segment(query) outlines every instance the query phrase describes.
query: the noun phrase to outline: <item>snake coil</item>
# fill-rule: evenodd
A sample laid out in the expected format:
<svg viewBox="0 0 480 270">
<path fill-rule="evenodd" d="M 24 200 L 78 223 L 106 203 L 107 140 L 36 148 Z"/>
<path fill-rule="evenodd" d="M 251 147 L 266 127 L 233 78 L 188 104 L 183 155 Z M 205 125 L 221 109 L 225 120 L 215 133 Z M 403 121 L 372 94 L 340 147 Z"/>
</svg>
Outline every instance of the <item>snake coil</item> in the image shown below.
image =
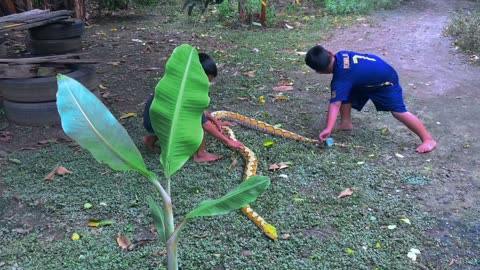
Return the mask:
<svg viewBox="0 0 480 270">
<path fill-rule="evenodd" d="M 317 144 L 321 143 L 317 140 L 314 140 L 274 126 L 267 123 L 232 112 L 228 111 L 217 111 L 210 114 L 218 119 L 228 121 L 234 122 L 242 126 L 263 132 L 269 134 L 292 139 Z M 241 211 L 251 220 L 271 239 L 276 240 L 278 236 L 275 227 L 267 222 L 248 205 L 241 208 Z M 245 180 L 255 175 L 258 167 L 258 161 L 254 152 L 245 146 L 237 151 L 242 155 L 246 163 L 243 180 Z M 226 136 L 233 140 L 237 141 L 234 133 L 230 128 L 223 126 L 223 131 Z"/>
</svg>

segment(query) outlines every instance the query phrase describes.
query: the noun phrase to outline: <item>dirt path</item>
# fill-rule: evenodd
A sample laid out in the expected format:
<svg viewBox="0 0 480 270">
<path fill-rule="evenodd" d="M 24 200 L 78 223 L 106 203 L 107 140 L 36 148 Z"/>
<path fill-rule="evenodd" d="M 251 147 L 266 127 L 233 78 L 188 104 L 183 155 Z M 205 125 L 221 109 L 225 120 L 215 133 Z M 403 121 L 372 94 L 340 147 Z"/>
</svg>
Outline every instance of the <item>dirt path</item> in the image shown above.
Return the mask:
<svg viewBox="0 0 480 270">
<path fill-rule="evenodd" d="M 432 230 L 432 235 L 441 243 L 443 238 L 451 237 L 460 239 L 457 248 L 452 247 L 452 254 L 470 253 L 475 254 L 478 250 L 480 235 L 480 206 L 477 201 L 480 196 L 480 169 L 478 157 L 480 146 L 477 138 L 480 131 L 478 118 L 480 114 L 480 68 L 468 64 L 468 57 L 456 51 L 450 39 L 444 36 L 443 32 L 454 10 L 471 7 L 476 3 L 465 1 L 416 0 L 409 3 L 400 9 L 376 15 L 373 23 L 365 20 L 363 24 L 338 31 L 332 39 L 323 45 L 332 51 L 341 50 L 352 50 L 380 55 L 396 68 L 400 76 L 408 108 L 420 117 L 439 143 L 439 147 L 433 153 L 425 155 L 425 159 L 431 159 L 433 172 L 431 184 L 423 188 L 417 196 L 419 204 L 443 222 L 441 226 Z M 389 118 L 390 124 L 401 126 L 393 118 Z M 453 245 L 454 240 L 450 240 L 449 244 Z M 473 241 L 470 243 L 461 243 L 464 241 Z M 468 249 L 477 245 L 477 248 Z"/>
</svg>

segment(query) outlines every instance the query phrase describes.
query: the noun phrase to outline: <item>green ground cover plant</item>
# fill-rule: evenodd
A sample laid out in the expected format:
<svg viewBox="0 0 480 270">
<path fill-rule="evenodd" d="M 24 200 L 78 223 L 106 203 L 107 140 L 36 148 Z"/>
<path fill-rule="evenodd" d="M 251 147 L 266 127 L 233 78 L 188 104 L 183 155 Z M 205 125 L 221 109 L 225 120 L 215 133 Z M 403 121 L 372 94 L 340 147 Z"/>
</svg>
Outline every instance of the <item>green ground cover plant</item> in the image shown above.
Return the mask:
<svg viewBox="0 0 480 270">
<path fill-rule="evenodd" d="M 455 17 L 447 28 L 445 32 L 455 38 L 454 44 L 463 50 L 467 52 L 476 54 L 480 53 L 480 35 L 477 33 L 480 33 L 480 11 L 470 11 L 463 14 L 460 14 Z"/>
</svg>

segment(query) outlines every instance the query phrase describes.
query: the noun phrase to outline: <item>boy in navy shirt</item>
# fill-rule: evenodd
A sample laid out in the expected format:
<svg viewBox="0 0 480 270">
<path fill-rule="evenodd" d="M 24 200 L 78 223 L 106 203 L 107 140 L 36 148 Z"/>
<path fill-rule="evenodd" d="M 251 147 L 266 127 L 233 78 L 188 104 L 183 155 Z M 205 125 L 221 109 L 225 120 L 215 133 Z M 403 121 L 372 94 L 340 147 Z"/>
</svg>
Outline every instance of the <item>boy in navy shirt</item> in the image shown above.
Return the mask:
<svg viewBox="0 0 480 270">
<path fill-rule="evenodd" d="M 377 56 L 349 51 L 341 51 L 335 54 L 318 45 L 307 51 L 305 60 L 307 65 L 321 74 L 334 74 L 331 83 L 331 96 L 327 119 L 327 126 L 319 135 L 320 140 L 325 141 L 330 135 L 333 130 L 349 130 L 353 128 L 351 117 L 351 109 L 361 110 L 370 98 L 378 111 L 390 111 L 393 116 L 417 135 L 423 143 L 415 149 L 421 153 L 431 152 L 437 144 L 420 120 L 413 113 L 408 112 L 403 100 L 402 91 L 396 70 Z M 337 116 L 340 111 L 341 122 L 335 126 Z"/>
<path fill-rule="evenodd" d="M 221 131 L 221 126 L 231 126 L 232 124 L 228 122 L 223 122 L 214 117 L 207 111 L 205 111 L 202 117 L 202 126 L 204 130 L 226 144 L 233 149 L 238 149 L 244 147 L 243 143 L 229 139 Z M 158 140 L 151 123 L 149 111 L 154 98 L 154 95 L 147 101 L 143 115 L 143 124 L 149 135 L 143 137 L 143 142 L 146 147 L 152 150 Z M 211 57 L 204 53 L 199 53 L 200 62 L 210 82 L 211 82 L 217 77 L 217 66 Z M 194 156 L 194 161 L 199 162 L 208 162 L 215 161 L 221 158 L 221 156 L 212 154 L 206 151 L 204 140 L 199 149 Z"/>
</svg>

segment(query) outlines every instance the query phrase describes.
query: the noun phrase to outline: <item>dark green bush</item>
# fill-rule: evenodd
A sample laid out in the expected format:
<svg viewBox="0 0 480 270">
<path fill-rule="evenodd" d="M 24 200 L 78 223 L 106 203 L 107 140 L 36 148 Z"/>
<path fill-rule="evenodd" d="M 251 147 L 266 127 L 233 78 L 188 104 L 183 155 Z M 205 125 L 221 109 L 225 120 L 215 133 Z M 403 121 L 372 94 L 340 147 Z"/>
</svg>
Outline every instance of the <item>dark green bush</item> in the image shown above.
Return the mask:
<svg viewBox="0 0 480 270">
<path fill-rule="evenodd" d="M 325 6 L 328 11 L 335 14 L 363 13 L 368 13 L 376 10 L 388 8 L 392 8 L 396 6 L 402 2 L 397 0 L 325 0 Z"/>
<path fill-rule="evenodd" d="M 446 33 L 452 36 L 456 39 L 455 44 L 461 49 L 468 52 L 476 53 L 480 53 L 480 10 L 475 12 L 469 12 L 465 14 L 459 15 L 455 17 L 447 28 Z"/>
</svg>

